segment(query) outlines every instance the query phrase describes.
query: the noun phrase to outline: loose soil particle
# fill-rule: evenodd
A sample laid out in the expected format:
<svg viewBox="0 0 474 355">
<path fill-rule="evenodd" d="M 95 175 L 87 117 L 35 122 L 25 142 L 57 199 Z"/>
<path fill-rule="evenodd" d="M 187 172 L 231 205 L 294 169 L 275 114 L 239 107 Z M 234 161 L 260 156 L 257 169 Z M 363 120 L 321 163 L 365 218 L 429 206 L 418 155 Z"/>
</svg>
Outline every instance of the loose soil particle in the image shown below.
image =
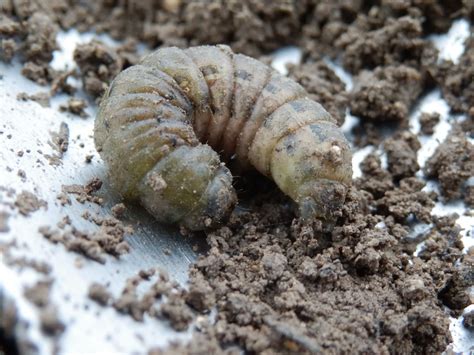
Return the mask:
<svg viewBox="0 0 474 355">
<path fill-rule="evenodd" d="M 97 283 L 92 283 L 89 287 L 88 293 L 88 297 L 103 306 L 107 305 L 112 296 L 105 287 Z"/>
<path fill-rule="evenodd" d="M 443 143 L 439 145 L 434 154 L 428 160 L 423 170 L 428 178 L 436 178 L 439 182 L 442 195 L 448 200 L 459 198 L 463 196 L 463 185 L 470 177 L 474 176 L 474 146 L 467 138 L 465 133 L 458 128 L 454 128 Z"/>
<path fill-rule="evenodd" d="M 474 331 L 474 309 L 473 311 L 467 312 L 467 313 L 463 315 L 463 324 L 468 330 L 473 331 Z"/>
<path fill-rule="evenodd" d="M 39 198 L 34 194 L 28 191 L 22 191 L 17 197 L 15 203 L 14 203 L 18 210 L 22 215 L 27 216 L 43 207 L 47 210 L 47 202 Z"/>
<path fill-rule="evenodd" d="M 363 70 L 355 79 L 355 84 L 351 94 L 350 108 L 352 114 L 365 120 L 370 120 L 379 123 L 386 121 L 403 121 L 408 119 L 408 114 L 415 101 L 422 91 L 423 86 L 421 74 L 417 70 L 403 65 L 396 66 L 378 67 L 373 71 Z M 399 90 L 402 86 L 403 90 Z"/>
<path fill-rule="evenodd" d="M 472 79 L 474 76 L 474 37 L 471 30 L 471 36 L 466 40 L 465 47 L 465 51 L 459 60 L 459 63 L 455 64 L 451 61 L 443 61 L 434 71 L 435 80 L 441 87 L 444 97 L 454 112 L 459 112 L 468 113 L 474 106 L 474 82 Z"/>
<path fill-rule="evenodd" d="M 59 335 L 64 331 L 65 327 L 63 323 L 60 319 L 55 305 L 52 302 L 50 298 L 50 294 L 53 281 L 49 279 L 39 281 L 31 287 L 27 287 L 24 292 L 26 298 L 38 308 L 41 328 L 44 333 L 49 336 L 55 336 Z"/>
<path fill-rule="evenodd" d="M 434 127 L 439 123 L 440 119 L 440 115 L 436 112 L 430 113 L 423 112 L 420 117 L 419 119 L 421 128 L 420 129 L 423 134 L 428 135 L 432 135 L 434 132 Z"/>
<path fill-rule="evenodd" d="M 77 98 L 71 97 L 68 101 L 66 105 L 61 105 L 59 109 L 63 112 L 68 112 L 78 116 L 82 118 L 84 118 L 88 117 L 88 115 L 85 110 L 87 106 L 87 104 L 85 100 Z"/>
<path fill-rule="evenodd" d="M 76 227 L 72 226 L 62 231 L 53 229 L 49 226 L 43 226 L 39 228 L 39 233 L 52 242 L 63 244 L 68 250 L 79 253 L 93 260 L 103 264 L 106 262 L 105 255 L 108 254 L 117 257 L 129 252 L 130 247 L 125 240 L 125 236 L 132 233 L 132 230 L 113 217 L 103 219 L 99 217 L 93 221 L 101 227 L 95 232 L 87 232 L 78 230 Z"/>
<path fill-rule="evenodd" d="M 395 135 L 391 138 L 387 139 L 384 144 L 384 148 L 387 154 L 388 169 L 395 180 L 414 176 L 419 169 L 420 168 L 417 161 L 417 152 L 421 147 L 420 143 L 415 135 L 407 131 L 403 131 L 400 133 Z"/>
<path fill-rule="evenodd" d="M 85 91 L 95 98 L 102 96 L 107 88 L 108 84 L 122 69 L 122 63 L 121 59 L 117 54 L 115 50 L 107 46 L 103 43 L 94 39 L 93 41 L 82 45 L 78 45 L 74 53 L 74 59 L 80 69 L 83 79 L 83 84 Z"/>
<path fill-rule="evenodd" d="M 39 93 L 31 95 L 30 95 L 26 93 L 21 93 L 17 95 L 17 100 L 27 101 L 29 100 L 34 101 L 38 103 L 43 107 L 50 107 L 50 98 L 49 93 L 43 92 L 39 92 Z"/>
<path fill-rule="evenodd" d="M 0 233 L 5 233 L 9 231 L 10 229 L 8 222 L 10 215 L 8 212 L 0 212 Z"/>
</svg>

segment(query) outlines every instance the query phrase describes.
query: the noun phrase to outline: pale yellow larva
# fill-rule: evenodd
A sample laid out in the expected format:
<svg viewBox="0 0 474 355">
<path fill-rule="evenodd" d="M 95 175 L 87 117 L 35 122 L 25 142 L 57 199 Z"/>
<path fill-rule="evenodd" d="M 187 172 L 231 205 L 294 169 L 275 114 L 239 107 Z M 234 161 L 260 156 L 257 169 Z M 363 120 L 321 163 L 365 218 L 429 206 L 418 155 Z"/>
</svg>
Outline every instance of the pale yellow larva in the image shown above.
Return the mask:
<svg viewBox="0 0 474 355">
<path fill-rule="evenodd" d="M 305 90 L 298 84 L 255 59 L 234 53 L 226 45 L 192 47 L 184 50 L 172 47 L 159 49 L 144 58 L 140 63 L 121 72 L 114 80 L 102 101 L 95 125 L 95 140 L 97 148 L 109 167 L 109 176 L 114 187 L 127 199 L 137 200 L 161 222 L 179 224 L 193 230 L 216 226 L 224 221 L 233 209 L 237 200 L 232 183 L 232 176 L 225 164 L 231 157 L 244 169 L 253 168 L 274 180 L 281 190 L 298 203 L 301 217 L 330 219 L 343 203 L 352 175 L 350 147 L 343 134 L 327 111 L 319 104 L 309 99 Z"/>
</svg>

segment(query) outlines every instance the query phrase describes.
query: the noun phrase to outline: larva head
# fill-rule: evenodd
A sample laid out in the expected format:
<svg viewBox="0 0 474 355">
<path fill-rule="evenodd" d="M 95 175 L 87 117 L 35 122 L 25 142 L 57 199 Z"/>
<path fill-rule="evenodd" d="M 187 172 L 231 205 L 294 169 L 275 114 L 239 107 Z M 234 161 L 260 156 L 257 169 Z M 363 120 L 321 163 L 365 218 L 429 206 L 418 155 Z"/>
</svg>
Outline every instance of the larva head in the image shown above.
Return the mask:
<svg viewBox="0 0 474 355">
<path fill-rule="evenodd" d="M 306 219 L 319 218 L 329 221 L 334 221 L 344 202 L 347 190 L 351 183 L 352 173 L 351 154 L 349 144 L 340 129 L 333 122 L 317 122 L 303 127 L 281 139 L 274 148 L 271 164 L 272 175 L 278 186 L 298 204 L 301 217 Z"/>
<path fill-rule="evenodd" d="M 176 223 L 191 230 L 199 230 L 215 227 L 222 223 L 232 211 L 237 200 L 235 191 L 232 185 L 232 177 L 228 169 L 220 163 L 218 155 L 208 145 L 199 145 L 194 147 L 182 146 L 178 148 L 165 157 L 148 172 L 138 186 L 140 200 L 149 212 L 159 221 L 165 223 Z"/>
</svg>

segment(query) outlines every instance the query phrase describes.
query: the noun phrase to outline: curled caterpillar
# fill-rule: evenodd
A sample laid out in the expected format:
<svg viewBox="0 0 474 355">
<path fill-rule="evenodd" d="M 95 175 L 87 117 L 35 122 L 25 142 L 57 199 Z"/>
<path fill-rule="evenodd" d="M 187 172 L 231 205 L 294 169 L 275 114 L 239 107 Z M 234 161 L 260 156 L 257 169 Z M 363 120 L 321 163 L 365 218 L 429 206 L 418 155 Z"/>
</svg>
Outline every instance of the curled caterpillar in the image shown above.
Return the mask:
<svg viewBox="0 0 474 355">
<path fill-rule="evenodd" d="M 247 56 L 233 53 L 227 45 L 192 47 L 184 50 L 172 47 L 160 49 L 146 56 L 140 63 L 121 72 L 111 84 L 101 103 L 95 124 L 95 142 L 99 152 L 108 165 L 111 183 L 125 198 L 139 201 L 157 220 L 167 223 L 176 223 L 194 231 L 215 226 L 223 222 L 233 209 L 237 201 L 231 174 L 224 162 L 236 161 L 241 169 L 255 169 L 272 179 L 280 189 L 298 204 L 300 215 L 304 218 L 316 217 L 330 220 L 344 202 L 347 188 L 351 183 L 352 170 L 350 146 L 331 116 L 321 105 L 307 97 L 307 93 L 300 85 L 260 62 Z"/>
</svg>

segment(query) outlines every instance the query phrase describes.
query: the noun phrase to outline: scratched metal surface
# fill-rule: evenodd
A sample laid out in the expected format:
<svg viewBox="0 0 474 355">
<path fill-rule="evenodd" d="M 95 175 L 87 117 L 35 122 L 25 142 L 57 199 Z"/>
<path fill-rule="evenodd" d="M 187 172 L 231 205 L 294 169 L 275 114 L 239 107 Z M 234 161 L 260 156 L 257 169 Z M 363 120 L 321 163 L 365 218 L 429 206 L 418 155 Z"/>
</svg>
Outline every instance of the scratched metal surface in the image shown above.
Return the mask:
<svg viewBox="0 0 474 355">
<path fill-rule="evenodd" d="M 95 108 L 92 104 L 87 110 L 91 118 L 83 119 L 58 112 L 58 106 L 68 98 L 60 97 L 53 100 L 51 108 L 44 108 L 34 102 L 17 102 L 16 97 L 21 91 L 31 94 L 47 90 L 21 77 L 19 64 L 8 65 L 0 63 L 0 124 L 0 186 L 15 188 L 17 194 L 23 190 L 33 191 L 48 203 L 47 210 L 41 209 L 25 219 L 4 204 L 12 201 L 5 191 L 0 191 L 0 211 L 10 212 L 9 232 L 0 234 L 0 243 L 16 240 L 19 247 L 12 252 L 16 255 L 47 261 L 52 267 L 52 276 L 55 280 L 52 290 L 52 299 L 59 309 L 60 316 L 66 325 L 66 330 L 59 340 L 60 353 L 142 353 L 151 346 L 163 346 L 172 340 L 187 341 L 192 331 L 176 333 L 165 323 L 146 317 L 143 323 L 134 322 L 129 316 L 121 315 L 111 308 L 101 308 L 86 297 L 88 287 L 91 282 L 110 283 L 110 291 L 117 296 L 128 277 L 135 275 L 140 269 L 158 266 L 168 271 L 173 278 L 184 285 L 186 281 L 188 265 L 197 257 L 191 245 L 197 243 L 181 237 L 175 229 L 161 226 L 139 208 L 133 208 L 127 212 L 126 218 L 136 231 L 127 239 L 131 246 L 131 252 L 118 259 L 108 256 L 106 266 L 85 259 L 82 269 L 75 266 L 76 254 L 65 251 L 63 246 L 51 244 L 38 233 L 38 227 L 47 224 L 55 226 L 67 213 L 76 227 L 89 231 L 97 230 L 97 226 L 80 217 L 85 210 L 91 210 L 101 215 L 110 215 L 110 209 L 119 200 L 107 184 L 104 165 L 95 151 L 92 138 L 93 120 Z M 0 261 L 0 290 L 4 297 L 15 301 L 22 324 L 28 323 L 29 327 L 18 326 L 16 332 L 19 338 L 31 340 L 37 346 L 38 354 L 52 353 L 54 345 L 51 339 L 43 336 L 40 331 L 37 311 L 23 296 L 24 287 L 32 284 L 40 277 L 34 271 L 7 266 Z M 410 120 L 413 131 L 418 133 L 419 127 L 417 119 L 421 111 L 438 111 L 443 117 L 432 138 L 422 138 L 422 148 L 419 154 L 419 161 L 422 165 L 448 133 L 451 120 L 464 118 L 448 116 L 448 107 L 435 90 L 421 100 Z M 87 183 L 94 176 L 105 181 L 100 193 L 107 197 L 103 208 L 87 203 L 83 205 L 72 199 L 73 206 L 61 207 L 56 198 L 62 185 Z M 447 35 L 433 37 L 444 58 L 457 59 L 462 52 L 462 43 L 469 31 L 466 21 L 457 21 Z M 52 167 L 44 156 L 55 153 L 49 144 L 51 131 L 58 131 L 61 122 L 67 122 L 70 130 L 70 144 L 60 166 Z M 56 53 L 53 65 L 59 68 L 72 64 L 72 53 L 77 43 L 87 41 L 95 35 L 90 34 L 80 36 L 77 32 L 71 31 L 60 35 L 61 50 Z M 466 246 L 473 244 L 473 220 L 463 215 L 466 206 L 459 202 L 449 205 L 437 204 L 434 213 L 443 214 L 457 211 L 461 216 L 458 222 L 465 228 L 463 240 Z M 467 352 L 474 349 L 474 340 L 460 324 L 461 319 L 452 319 L 451 331 L 454 339 L 453 350 Z M 287 48 L 278 52 L 272 66 L 285 73 L 285 62 L 299 62 L 301 55 L 297 48 Z M 357 166 L 366 154 L 379 148 L 369 146 L 355 153 L 353 162 L 355 178 L 361 173 Z M 351 89 L 351 78 L 336 63 L 328 62 Z M 347 134 L 358 119 L 348 115 L 344 128 Z M 94 155 L 92 164 L 84 164 L 84 157 L 88 154 Z M 22 181 L 16 173 L 20 168 L 26 172 L 26 180 Z M 421 232 L 428 226 L 415 226 L 413 234 Z M 19 158 L 16 151 L 32 151 Z M 435 185 L 430 183 L 426 189 L 436 189 Z M 164 253 L 169 248 L 171 255 Z"/>
</svg>

